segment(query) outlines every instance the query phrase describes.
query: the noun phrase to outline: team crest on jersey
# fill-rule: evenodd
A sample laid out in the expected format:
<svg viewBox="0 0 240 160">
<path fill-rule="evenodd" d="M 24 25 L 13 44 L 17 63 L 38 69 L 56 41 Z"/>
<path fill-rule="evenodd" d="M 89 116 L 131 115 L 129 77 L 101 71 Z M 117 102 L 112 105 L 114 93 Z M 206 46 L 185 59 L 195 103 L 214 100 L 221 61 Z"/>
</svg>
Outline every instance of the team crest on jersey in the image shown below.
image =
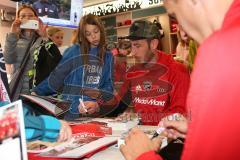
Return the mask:
<svg viewBox="0 0 240 160">
<path fill-rule="evenodd" d="M 143 83 L 143 87 L 145 91 L 148 91 L 152 89 L 152 82 L 150 81 L 144 81 Z"/>
<path fill-rule="evenodd" d="M 142 89 L 141 85 L 137 85 L 135 89 L 136 93 L 139 93 L 137 92 L 142 91 Z"/>
</svg>

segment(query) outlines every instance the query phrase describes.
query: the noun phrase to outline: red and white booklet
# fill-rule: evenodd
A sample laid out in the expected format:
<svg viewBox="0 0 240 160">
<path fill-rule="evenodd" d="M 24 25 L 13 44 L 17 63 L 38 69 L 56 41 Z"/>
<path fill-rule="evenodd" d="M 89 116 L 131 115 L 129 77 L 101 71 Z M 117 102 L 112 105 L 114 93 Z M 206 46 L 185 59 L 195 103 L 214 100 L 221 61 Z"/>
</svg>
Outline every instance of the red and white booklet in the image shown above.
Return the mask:
<svg viewBox="0 0 240 160">
<path fill-rule="evenodd" d="M 68 142 L 60 143 L 56 143 L 42 142 L 38 141 L 29 143 L 28 146 L 28 153 L 38 153 L 37 157 L 38 156 L 44 157 L 65 158 L 76 158 L 89 157 L 94 154 L 101 150 L 106 148 L 111 145 L 117 143 L 117 141 L 119 137 L 111 135 L 112 131 L 110 127 L 108 127 L 104 124 L 89 123 L 85 123 L 83 124 L 79 124 L 71 127 L 74 134 L 72 140 Z"/>
<path fill-rule="evenodd" d="M 113 144 L 117 143 L 118 137 L 107 136 L 105 137 L 83 137 L 79 136 L 81 137 L 75 138 L 69 142 L 65 143 L 52 147 L 46 149 L 38 155 L 41 156 L 46 157 L 65 158 L 77 158 L 88 157 L 88 155 L 93 154 L 100 150 Z"/>
</svg>

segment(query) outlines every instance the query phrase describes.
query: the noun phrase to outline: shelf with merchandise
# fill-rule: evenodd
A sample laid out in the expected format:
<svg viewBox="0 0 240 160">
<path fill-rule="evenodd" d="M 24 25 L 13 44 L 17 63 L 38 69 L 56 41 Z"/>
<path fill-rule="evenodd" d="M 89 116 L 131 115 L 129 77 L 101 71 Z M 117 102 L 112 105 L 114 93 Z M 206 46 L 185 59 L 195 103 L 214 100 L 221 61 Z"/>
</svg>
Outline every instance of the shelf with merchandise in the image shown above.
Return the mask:
<svg viewBox="0 0 240 160">
<path fill-rule="evenodd" d="M 115 27 L 115 29 L 121 29 L 126 28 L 130 28 L 131 25 L 125 25 L 121 26 Z"/>
</svg>

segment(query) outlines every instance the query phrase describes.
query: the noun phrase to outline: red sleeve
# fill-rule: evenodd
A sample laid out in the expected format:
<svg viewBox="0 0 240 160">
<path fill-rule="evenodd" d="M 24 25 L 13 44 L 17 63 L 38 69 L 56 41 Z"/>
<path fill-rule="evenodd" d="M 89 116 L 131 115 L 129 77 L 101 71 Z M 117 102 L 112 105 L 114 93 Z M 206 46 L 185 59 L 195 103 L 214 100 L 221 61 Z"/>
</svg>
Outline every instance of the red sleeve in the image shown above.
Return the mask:
<svg viewBox="0 0 240 160">
<path fill-rule="evenodd" d="M 171 69 L 170 82 L 171 84 L 172 82 L 172 90 L 170 94 L 170 105 L 168 109 L 167 114 L 180 113 L 184 115 L 186 115 L 186 102 L 188 90 L 189 89 L 190 77 L 189 73 L 187 69 L 183 64 L 178 63 Z"/>
<path fill-rule="evenodd" d="M 147 160 L 145 159 L 150 160 L 164 160 L 159 156 L 161 155 L 159 155 L 154 151 L 150 151 L 143 153 L 143 154 L 136 158 L 136 160 Z"/>
</svg>

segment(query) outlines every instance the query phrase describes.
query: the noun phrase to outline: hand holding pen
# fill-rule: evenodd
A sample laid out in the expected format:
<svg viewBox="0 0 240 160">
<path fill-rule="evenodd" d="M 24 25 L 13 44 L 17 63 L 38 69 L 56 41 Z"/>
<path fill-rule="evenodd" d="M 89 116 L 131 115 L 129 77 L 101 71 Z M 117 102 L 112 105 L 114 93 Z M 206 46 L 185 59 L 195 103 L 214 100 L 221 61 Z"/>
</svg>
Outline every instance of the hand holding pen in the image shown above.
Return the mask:
<svg viewBox="0 0 240 160">
<path fill-rule="evenodd" d="M 79 102 L 80 103 L 78 109 L 79 107 L 79 112 L 82 114 L 92 114 L 100 111 L 100 108 L 97 102 L 91 101 L 83 101 L 80 97 Z"/>
<path fill-rule="evenodd" d="M 159 135 L 158 137 L 153 139 L 154 140 L 149 139 L 149 138 L 144 132 L 137 128 L 133 128 L 129 133 L 129 134 L 125 139 L 125 144 L 123 144 L 120 146 L 120 150 L 125 158 L 126 159 L 135 159 L 144 153 L 150 151 L 158 151 L 160 146 L 161 146 L 162 139 Z"/>
<path fill-rule="evenodd" d="M 182 120 L 171 120 L 173 121 L 165 120 L 160 122 L 159 125 L 159 129 L 161 128 L 165 128 L 163 129 L 162 130 L 161 136 L 162 135 L 163 135 L 171 139 L 184 138 L 186 137 L 186 135 L 188 127 L 187 119 L 185 118 L 180 119 Z M 158 131 L 156 131 L 156 134 L 155 132 L 154 137 L 159 136 Z"/>
<path fill-rule="evenodd" d="M 154 133 L 151 139 L 153 139 L 159 136 L 165 129 L 164 127 L 159 127 Z"/>
<path fill-rule="evenodd" d="M 82 99 L 80 97 L 79 99 L 79 104 L 80 102 L 79 107 L 79 112 L 83 114 L 88 114 L 88 111 Z"/>
</svg>

